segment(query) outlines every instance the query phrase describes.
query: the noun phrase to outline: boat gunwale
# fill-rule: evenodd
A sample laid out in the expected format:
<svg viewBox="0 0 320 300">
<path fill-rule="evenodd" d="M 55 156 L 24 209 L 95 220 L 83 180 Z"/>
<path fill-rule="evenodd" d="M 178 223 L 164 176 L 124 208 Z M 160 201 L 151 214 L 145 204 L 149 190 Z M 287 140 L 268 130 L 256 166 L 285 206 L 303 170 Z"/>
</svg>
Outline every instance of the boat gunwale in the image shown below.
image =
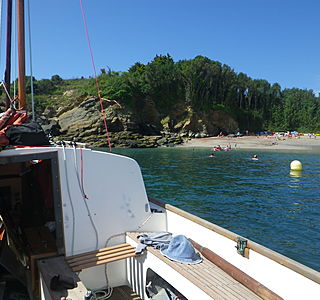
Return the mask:
<svg viewBox="0 0 320 300">
<path fill-rule="evenodd" d="M 247 248 L 248 248 L 274 261 L 319 284 L 320 284 L 320 272 L 315 270 L 281 254 L 246 238 L 212 223 L 192 214 L 170 204 L 163 203 L 157 199 L 148 196 L 150 202 L 178 215 L 179 215 L 195 223 L 204 227 L 236 242 L 239 237 L 243 238 L 247 240 Z"/>
</svg>

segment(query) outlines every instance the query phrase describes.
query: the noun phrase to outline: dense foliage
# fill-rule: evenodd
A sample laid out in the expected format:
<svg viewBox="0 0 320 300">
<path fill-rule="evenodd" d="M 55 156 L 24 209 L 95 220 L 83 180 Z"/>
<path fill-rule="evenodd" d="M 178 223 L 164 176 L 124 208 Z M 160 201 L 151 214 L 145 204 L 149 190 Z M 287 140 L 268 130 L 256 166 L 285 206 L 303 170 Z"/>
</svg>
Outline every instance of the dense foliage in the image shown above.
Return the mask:
<svg viewBox="0 0 320 300">
<path fill-rule="evenodd" d="M 158 112 L 164 115 L 174 109 L 176 103 L 181 102 L 197 111 L 225 110 L 237 120 L 241 130 L 258 131 L 266 130 L 271 131 L 285 131 L 289 130 L 308 131 L 320 131 L 320 99 L 314 95 L 313 90 L 303 90 L 295 88 L 282 90 L 279 84 L 270 84 L 267 80 L 253 79 L 243 73 L 237 73 L 229 66 L 202 56 L 198 56 L 193 59 L 175 62 L 170 55 L 157 55 L 151 62 L 144 64 L 137 62 L 126 72 L 116 72 L 102 69 L 99 78 L 101 92 L 102 96 L 128 105 L 139 112 L 149 100 L 154 102 Z M 77 90 L 79 94 L 97 95 L 95 78 L 84 79 L 62 80 L 57 74 L 50 79 L 34 80 L 35 86 L 35 93 L 38 104 L 42 106 L 49 104 L 52 95 L 62 95 L 65 90 Z M 30 90 L 30 77 L 27 81 L 27 89 Z M 67 105 L 62 102 L 58 105 Z"/>
</svg>

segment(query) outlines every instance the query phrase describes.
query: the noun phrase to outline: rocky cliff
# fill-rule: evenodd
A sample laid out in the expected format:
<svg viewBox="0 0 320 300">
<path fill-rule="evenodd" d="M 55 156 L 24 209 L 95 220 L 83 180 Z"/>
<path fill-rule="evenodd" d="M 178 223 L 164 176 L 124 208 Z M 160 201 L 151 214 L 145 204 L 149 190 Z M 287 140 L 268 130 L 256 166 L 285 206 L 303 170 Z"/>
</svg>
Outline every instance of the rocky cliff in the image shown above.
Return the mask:
<svg viewBox="0 0 320 300">
<path fill-rule="evenodd" d="M 192 108 L 178 103 L 171 113 L 166 115 L 162 115 L 157 111 L 153 102 L 148 100 L 139 112 L 132 111 L 128 107 L 120 106 L 117 104 L 103 103 L 107 126 L 112 146 L 119 147 L 148 147 L 171 146 L 182 143 L 186 139 L 196 137 L 200 137 L 213 136 L 219 134 L 219 132 L 232 133 L 236 131 L 238 127 L 237 122 L 224 111 L 195 112 Z M 104 125 L 104 118 L 101 112 L 100 103 L 97 98 L 81 98 L 78 102 L 71 106 L 62 108 L 47 107 L 40 118 L 43 128 L 58 140 L 68 140 L 87 143 L 95 147 L 100 147 L 107 146 L 106 132 Z"/>
</svg>

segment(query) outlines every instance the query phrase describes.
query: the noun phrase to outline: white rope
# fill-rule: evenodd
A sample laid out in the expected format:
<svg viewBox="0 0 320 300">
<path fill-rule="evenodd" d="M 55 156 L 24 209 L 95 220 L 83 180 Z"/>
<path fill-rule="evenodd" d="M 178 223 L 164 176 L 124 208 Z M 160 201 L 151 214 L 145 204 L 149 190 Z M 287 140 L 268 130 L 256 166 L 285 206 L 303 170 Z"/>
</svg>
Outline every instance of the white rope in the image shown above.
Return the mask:
<svg viewBox="0 0 320 300">
<path fill-rule="evenodd" d="M 3 81 L 2 83 L 1 81 L 0 86 L 2 86 L 4 88 L 5 92 L 9 99 L 11 103 L 13 102 L 12 98 L 11 98 L 9 93 Z"/>
<path fill-rule="evenodd" d="M 30 1 L 28 0 L 28 22 L 29 38 L 29 42 L 30 66 L 30 75 L 31 93 L 32 111 L 32 120 L 35 121 L 35 113 L 34 96 L 34 92 L 33 79 L 32 54 L 31 34 L 31 27 L 30 8 Z"/>
<path fill-rule="evenodd" d="M 98 249 L 99 242 L 99 238 L 97 229 L 94 222 L 87 202 L 86 195 L 82 186 L 79 174 L 78 164 L 77 159 L 76 147 L 74 144 L 73 148 L 74 156 L 74 166 L 78 183 L 79 184 L 79 188 L 81 192 L 83 201 L 86 207 L 87 212 L 91 223 L 95 233 L 96 241 L 95 249 Z"/>
<path fill-rule="evenodd" d="M 107 264 L 105 264 L 105 274 L 106 284 L 107 288 L 106 297 L 102 299 L 107 299 L 111 297 L 113 290 L 113 289 L 110 285 L 109 287 L 109 282 L 107 272 Z M 139 225 L 135 231 L 137 231 L 141 229 L 147 222 L 152 216 L 152 214 L 151 212 L 144 221 Z M 106 248 L 109 242 L 112 238 L 118 237 L 126 234 L 124 233 L 119 233 L 113 235 L 108 238 L 105 244 L 105 248 Z M 99 291 L 94 291 L 94 293 L 101 292 Z"/>
</svg>

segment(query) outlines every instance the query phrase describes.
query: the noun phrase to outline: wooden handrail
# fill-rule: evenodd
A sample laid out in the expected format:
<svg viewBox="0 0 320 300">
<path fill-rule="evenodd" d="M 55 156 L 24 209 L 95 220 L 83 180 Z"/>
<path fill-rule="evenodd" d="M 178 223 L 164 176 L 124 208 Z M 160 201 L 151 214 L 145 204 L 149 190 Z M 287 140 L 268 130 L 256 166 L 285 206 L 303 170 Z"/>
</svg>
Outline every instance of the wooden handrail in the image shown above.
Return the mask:
<svg viewBox="0 0 320 300">
<path fill-rule="evenodd" d="M 189 239 L 193 246 L 207 259 L 213 263 L 229 275 L 263 299 L 270 300 L 283 300 L 283 298 L 279 296 L 265 286 L 254 279 L 215 253 L 207 248 L 201 246 L 197 243 L 191 239 Z"/>
</svg>

